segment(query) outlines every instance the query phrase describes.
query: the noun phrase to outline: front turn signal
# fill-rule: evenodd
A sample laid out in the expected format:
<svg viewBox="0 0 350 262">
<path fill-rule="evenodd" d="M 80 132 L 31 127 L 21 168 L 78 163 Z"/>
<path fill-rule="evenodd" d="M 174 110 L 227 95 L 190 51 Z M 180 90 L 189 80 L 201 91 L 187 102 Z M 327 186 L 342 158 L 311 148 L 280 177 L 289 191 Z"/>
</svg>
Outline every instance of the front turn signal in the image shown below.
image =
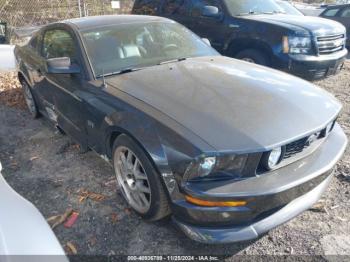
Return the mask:
<svg viewBox="0 0 350 262">
<path fill-rule="evenodd" d="M 209 201 L 200 199 L 187 195 L 185 197 L 186 201 L 192 204 L 205 207 L 237 207 L 244 206 L 248 203 L 245 201 Z"/>
</svg>

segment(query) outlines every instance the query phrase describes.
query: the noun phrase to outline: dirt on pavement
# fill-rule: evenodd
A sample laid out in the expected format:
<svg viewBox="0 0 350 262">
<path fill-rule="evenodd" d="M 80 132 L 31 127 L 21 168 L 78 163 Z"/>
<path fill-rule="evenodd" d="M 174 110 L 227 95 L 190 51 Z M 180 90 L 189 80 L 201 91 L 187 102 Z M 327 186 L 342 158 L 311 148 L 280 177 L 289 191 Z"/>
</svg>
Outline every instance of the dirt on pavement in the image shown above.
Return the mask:
<svg viewBox="0 0 350 262">
<path fill-rule="evenodd" d="M 18 101 L 21 95 L 16 83 L 10 82 L 15 91 L 11 91 L 0 85 L 0 160 L 4 166 L 3 175 L 12 187 L 36 206 L 46 218 L 61 214 L 70 208 L 79 213 L 78 219 L 70 229 L 59 224 L 54 230 L 61 244 L 69 252 L 71 244 L 75 247 L 78 254 L 99 255 L 155 255 L 159 254 L 176 255 L 224 255 L 229 261 L 234 254 L 251 255 L 313 255 L 350 254 L 350 152 L 348 147 L 344 156 L 335 169 L 335 177 L 329 189 L 318 204 L 311 210 L 305 212 L 288 223 L 272 230 L 258 240 L 238 244 L 216 245 L 205 245 L 191 241 L 178 230 L 169 219 L 154 223 L 144 221 L 129 209 L 122 197 L 116 190 L 116 181 L 111 166 L 93 152 L 81 154 L 78 146 L 71 142 L 69 138 L 59 133 L 43 119 L 33 120 L 27 111 L 23 109 L 23 102 Z M 345 106 L 339 121 L 349 138 L 350 132 L 350 63 L 347 63 L 345 70 L 338 75 L 315 83 L 334 94 Z M 6 102 L 12 95 L 7 92 L 14 92 L 18 96 L 13 103 Z M 103 197 L 88 197 L 91 192 Z M 0 83 L 4 81 L 4 74 L 0 78 Z"/>
</svg>

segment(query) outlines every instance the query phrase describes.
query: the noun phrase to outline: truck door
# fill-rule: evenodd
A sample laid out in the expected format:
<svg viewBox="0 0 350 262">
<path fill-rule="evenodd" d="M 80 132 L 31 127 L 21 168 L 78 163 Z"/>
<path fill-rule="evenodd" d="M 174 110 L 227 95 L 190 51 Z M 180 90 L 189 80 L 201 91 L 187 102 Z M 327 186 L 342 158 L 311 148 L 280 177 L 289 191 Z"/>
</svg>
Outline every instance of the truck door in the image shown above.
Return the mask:
<svg viewBox="0 0 350 262">
<path fill-rule="evenodd" d="M 191 29 L 202 38 L 206 38 L 210 40 L 211 44 L 217 51 L 221 52 L 228 37 L 231 31 L 224 22 L 225 16 L 224 8 L 221 2 L 217 0 L 193 0 L 192 17 L 192 25 Z M 204 7 L 214 7 L 218 8 L 218 14 L 215 16 L 206 16 L 204 13 Z"/>
<path fill-rule="evenodd" d="M 161 8 L 161 15 L 170 19 L 174 20 L 188 28 L 193 31 L 195 22 L 192 18 L 191 16 L 192 2 L 191 0 L 164 0 L 164 1 Z"/>
</svg>

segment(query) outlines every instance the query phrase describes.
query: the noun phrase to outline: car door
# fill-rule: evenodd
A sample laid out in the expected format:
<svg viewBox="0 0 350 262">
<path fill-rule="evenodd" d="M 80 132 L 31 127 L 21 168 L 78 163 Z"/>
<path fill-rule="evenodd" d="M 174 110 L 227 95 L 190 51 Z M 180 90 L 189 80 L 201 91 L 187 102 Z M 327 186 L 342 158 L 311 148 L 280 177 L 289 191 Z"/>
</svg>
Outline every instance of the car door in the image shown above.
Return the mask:
<svg viewBox="0 0 350 262">
<path fill-rule="evenodd" d="M 346 27 L 347 35 L 347 46 L 350 46 L 350 6 L 344 8 L 338 13 L 337 17 L 337 21 L 341 23 Z"/>
<path fill-rule="evenodd" d="M 191 30 L 195 29 L 195 23 L 192 18 L 191 15 L 192 5 L 192 1 L 190 0 L 164 0 L 161 9 L 161 15 L 167 18 L 174 20 L 190 29 Z"/>
<path fill-rule="evenodd" d="M 208 38 L 211 44 L 217 51 L 221 52 L 224 46 L 225 41 L 229 35 L 230 29 L 229 31 L 224 22 L 224 7 L 220 1 L 216 0 L 193 0 L 193 6 L 191 15 L 192 19 L 191 18 L 192 24 L 191 29 L 197 34 L 203 38 Z M 203 16 L 203 8 L 206 6 L 210 6 L 217 7 L 219 11 L 219 15 L 216 17 L 209 17 Z"/>
<path fill-rule="evenodd" d="M 83 104 L 79 94 L 84 83 L 84 72 L 82 69 L 81 73 L 75 74 L 48 73 L 47 67 L 46 70 L 42 69 L 45 81 L 42 85 L 50 95 L 48 107 L 46 110 L 51 120 L 55 121 L 57 125 L 82 145 L 86 144 L 87 140 Z M 70 58 L 71 64 L 75 64 L 83 69 L 81 48 L 78 43 L 78 39 L 70 28 L 64 26 L 47 29 L 43 34 L 42 47 L 42 56 L 44 60 L 55 58 L 68 57 Z"/>
</svg>

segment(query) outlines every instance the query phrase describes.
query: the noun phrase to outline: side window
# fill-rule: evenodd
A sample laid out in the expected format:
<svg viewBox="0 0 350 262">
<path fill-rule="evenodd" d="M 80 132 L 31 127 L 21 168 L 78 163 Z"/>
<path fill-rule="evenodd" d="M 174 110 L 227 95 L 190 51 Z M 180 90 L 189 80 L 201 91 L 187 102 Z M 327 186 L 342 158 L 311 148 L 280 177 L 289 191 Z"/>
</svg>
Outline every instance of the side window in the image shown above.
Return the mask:
<svg viewBox="0 0 350 262">
<path fill-rule="evenodd" d="M 74 40 L 70 34 L 66 31 L 61 29 L 51 30 L 46 32 L 44 36 L 42 48 L 42 54 L 46 59 L 62 57 L 69 57 L 72 62 L 77 62 L 77 58 L 75 45 Z"/>
<path fill-rule="evenodd" d="M 136 14 L 153 15 L 157 15 L 158 9 L 162 0 L 136 0 L 133 7 L 132 13 Z"/>
<path fill-rule="evenodd" d="M 204 6 L 213 6 L 218 8 L 220 13 L 221 11 L 222 13 L 222 7 L 218 0 L 199 0 L 195 2 L 192 13 L 192 16 L 197 17 L 203 16 L 202 15 L 202 10 Z"/>
<path fill-rule="evenodd" d="M 345 8 L 342 12 L 340 16 L 341 17 L 343 17 L 350 18 L 350 8 Z"/>
<path fill-rule="evenodd" d="M 324 12 L 322 16 L 327 17 L 332 17 L 336 16 L 337 12 L 338 14 L 339 8 L 332 8 L 334 9 L 330 9 Z"/>
<path fill-rule="evenodd" d="M 190 1 L 188 0 L 166 0 L 163 6 L 163 7 L 162 11 L 164 15 L 173 15 L 178 14 L 185 15 L 189 13 L 190 7 Z"/>
</svg>

